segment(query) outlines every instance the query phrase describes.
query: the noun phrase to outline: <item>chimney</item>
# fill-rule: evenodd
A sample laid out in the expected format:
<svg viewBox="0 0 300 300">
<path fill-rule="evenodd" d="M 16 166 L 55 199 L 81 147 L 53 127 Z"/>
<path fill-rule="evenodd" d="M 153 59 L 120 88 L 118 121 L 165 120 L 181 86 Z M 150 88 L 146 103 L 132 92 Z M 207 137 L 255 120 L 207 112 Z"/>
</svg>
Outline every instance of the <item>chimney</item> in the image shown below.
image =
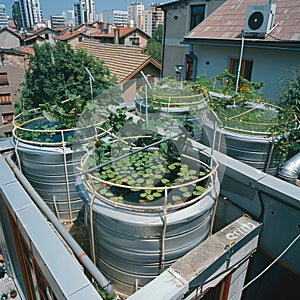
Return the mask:
<svg viewBox="0 0 300 300">
<path fill-rule="evenodd" d="M 108 24 L 107 27 L 107 33 L 110 34 L 112 29 L 112 25 L 110 24 Z"/>
<path fill-rule="evenodd" d="M 118 27 L 114 29 L 114 44 L 119 44 L 119 28 Z"/>
</svg>

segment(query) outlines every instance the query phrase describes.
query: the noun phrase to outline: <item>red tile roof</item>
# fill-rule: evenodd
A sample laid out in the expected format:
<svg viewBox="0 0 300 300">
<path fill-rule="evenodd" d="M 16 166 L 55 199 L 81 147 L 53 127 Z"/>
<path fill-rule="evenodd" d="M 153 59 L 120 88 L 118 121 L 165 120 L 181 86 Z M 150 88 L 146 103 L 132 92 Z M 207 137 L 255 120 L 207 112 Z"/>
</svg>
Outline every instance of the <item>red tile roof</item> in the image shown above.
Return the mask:
<svg viewBox="0 0 300 300">
<path fill-rule="evenodd" d="M 35 34 L 26 38 L 24 38 L 24 41 L 27 42 L 32 40 L 39 39 L 43 40 L 46 39 L 41 36 L 37 34 Z"/>
<path fill-rule="evenodd" d="M 97 41 L 92 39 L 88 39 L 76 45 L 76 49 L 83 49 L 87 51 L 90 55 L 94 55 L 98 57 L 103 61 L 105 66 L 109 69 L 111 74 L 115 75 L 117 77 L 118 83 L 122 83 L 126 82 L 132 78 L 143 69 L 146 65 L 151 64 L 161 70 L 161 65 L 157 62 L 150 56 L 142 53 L 142 49 L 138 47 L 134 46 L 130 46 L 110 44 L 100 43 Z"/>
<path fill-rule="evenodd" d="M 56 38 L 59 40 L 68 40 L 79 35 L 85 35 L 84 32 L 78 31 L 74 32 L 72 32 L 57 36 Z"/>
<path fill-rule="evenodd" d="M 120 38 L 124 37 L 137 30 L 137 28 L 128 28 L 120 27 L 119 30 L 119 36 Z M 114 37 L 114 33 L 116 29 L 114 27 L 110 33 L 92 33 L 92 36 L 95 37 Z"/>
<path fill-rule="evenodd" d="M 30 55 L 34 55 L 34 49 L 31 47 L 23 46 L 19 48 L 19 50 L 25 53 Z"/>
<path fill-rule="evenodd" d="M 244 28 L 247 7 L 248 5 L 263 4 L 268 4 L 269 0 L 227 0 L 224 4 L 219 7 L 191 32 L 184 38 L 189 39 L 223 39 L 230 40 L 240 38 L 241 33 Z M 300 0 L 273 0 L 272 3 L 276 5 L 274 24 L 273 28 L 269 34 L 264 39 L 264 41 L 288 41 L 286 42 L 295 41 L 300 41 Z"/>
</svg>

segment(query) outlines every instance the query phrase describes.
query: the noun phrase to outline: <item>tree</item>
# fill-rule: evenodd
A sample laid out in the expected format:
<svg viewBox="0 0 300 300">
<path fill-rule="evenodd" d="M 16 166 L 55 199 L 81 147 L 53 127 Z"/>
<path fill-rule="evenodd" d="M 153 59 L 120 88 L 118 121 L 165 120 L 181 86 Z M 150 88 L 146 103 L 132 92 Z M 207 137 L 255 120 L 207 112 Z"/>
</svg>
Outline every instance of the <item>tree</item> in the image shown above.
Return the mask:
<svg viewBox="0 0 300 300">
<path fill-rule="evenodd" d="M 282 137 L 280 140 L 278 145 L 280 153 L 284 160 L 288 159 L 298 153 L 300 149 L 300 133 L 299 129 L 300 119 L 300 70 L 294 67 L 289 74 L 289 76 L 282 77 L 282 93 L 281 91 L 279 106 L 282 108 L 279 112 L 278 132 L 282 132 Z M 286 124 L 289 124 L 288 128 Z"/>
<path fill-rule="evenodd" d="M 15 1 L 12 6 L 12 12 L 13 20 L 17 30 L 20 31 L 22 27 L 22 20 L 21 16 L 20 3 Z"/>
<path fill-rule="evenodd" d="M 146 53 L 151 56 L 155 59 L 160 63 L 161 63 L 162 55 L 162 45 L 159 43 L 151 39 L 147 42 L 147 43 L 146 47 L 143 48 L 143 52 Z"/>
<path fill-rule="evenodd" d="M 161 44 L 162 44 L 163 32 L 163 25 L 161 24 L 160 23 L 154 31 L 153 31 L 152 35 L 152 39 Z"/>
<path fill-rule="evenodd" d="M 91 94 L 89 77 L 86 68 L 90 71 L 94 79 L 93 84 L 93 93 L 95 94 L 102 91 L 110 86 L 115 85 L 116 81 L 115 77 L 111 76 L 108 69 L 104 67 L 103 62 L 96 57 L 89 55 L 83 50 L 74 51 L 68 43 L 59 42 L 53 46 L 48 43 L 38 46 L 36 43 L 33 47 L 35 54 L 30 56 L 29 67 L 26 71 L 20 99 L 16 106 L 16 111 L 19 112 L 24 108 L 36 108 L 41 104 L 46 103 L 55 104 L 67 99 L 71 96 L 79 96 L 85 101 L 91 100 Z"/>
<path fill-rule="evenodd" d="M 161 63 L 162 57 L 162 41 L 163 27 L 160 23 L 154 32 L 153 30 L 152 37 L 152 38 L 148 40 L 146 47 L 143 48 L 143 52 L 148 54 L 158 61 L 160 63 Z"/>
</svg>

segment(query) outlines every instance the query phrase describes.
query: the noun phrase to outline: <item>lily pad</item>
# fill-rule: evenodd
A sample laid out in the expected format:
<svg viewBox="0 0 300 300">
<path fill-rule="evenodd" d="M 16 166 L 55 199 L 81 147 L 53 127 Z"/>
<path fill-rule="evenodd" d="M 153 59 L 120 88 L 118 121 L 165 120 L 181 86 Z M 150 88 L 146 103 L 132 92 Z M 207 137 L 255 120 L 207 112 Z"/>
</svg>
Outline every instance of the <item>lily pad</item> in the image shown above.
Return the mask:
<svg viewBox="0 0 300 300">
<path fill-rule="evenodd" d="M 149 195 L 148 194 L 146 198 L 149 202 L 150 201 L 154 200 L 154 196 L 150 194 Z"/>
<path fill-rule="evenodd" d="M 139 178 L 135 181 L 139 184 L 140 184 L 144 183 L 144 179 L 143 178 Z"/>
<path fill-rule="evenodd" d="M 196 186 L 196 190 L 203 192 L 204 191 L 204 187 L 200 186 Z"/>
<path fill-rule="evenodd" d="M 177 201 L 181 200 L 181 197 L 176 195 L 173 195 L 172 198 L 173 201 Z"/>
<path fill-rule="evenodd" d="M 154 192 L 152 195 L 157 198 L 162 196 L 162 194 L 157 192 Z"/>
</svg>

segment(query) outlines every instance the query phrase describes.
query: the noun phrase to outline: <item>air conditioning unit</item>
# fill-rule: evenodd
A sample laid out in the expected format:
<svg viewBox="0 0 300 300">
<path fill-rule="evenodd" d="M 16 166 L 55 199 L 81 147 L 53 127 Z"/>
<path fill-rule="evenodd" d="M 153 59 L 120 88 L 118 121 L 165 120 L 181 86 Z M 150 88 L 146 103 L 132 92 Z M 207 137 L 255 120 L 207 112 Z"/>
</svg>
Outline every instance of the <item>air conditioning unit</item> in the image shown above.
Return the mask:
<svg viewBox="0 0 300 300">
<path fill-rule="evenodd" d="M 275 13 L 276 5 L 274 4 L 265 4 L 261 5 L 248 5 L 246 15 L 244 27 L 244 37 L 255 37 L 260 38 L 265 37 L 268 32 L 272 29 L 274 22 Z"/>
</svg>

